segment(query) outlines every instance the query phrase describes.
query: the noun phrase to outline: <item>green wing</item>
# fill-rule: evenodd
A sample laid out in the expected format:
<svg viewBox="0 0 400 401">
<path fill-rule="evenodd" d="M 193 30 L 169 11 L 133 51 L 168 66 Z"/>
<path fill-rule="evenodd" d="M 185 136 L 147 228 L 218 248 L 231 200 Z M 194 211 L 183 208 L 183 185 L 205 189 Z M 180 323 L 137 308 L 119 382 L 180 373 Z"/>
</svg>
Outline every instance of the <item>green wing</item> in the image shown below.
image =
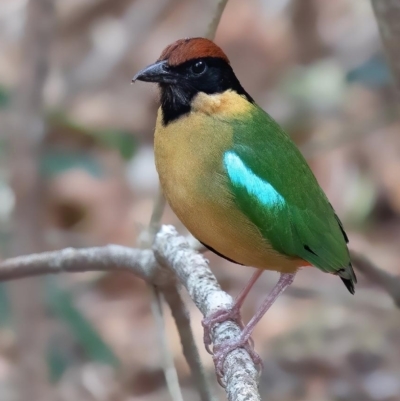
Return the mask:
<svg viewBox="0 0 400 401">
<path fill-rule="evenodd" d="M 230 187 L 236 203 L 243 213 L 258 227 L 262 234 L 278 252 L 291 256 L 296 256 L 304 259 L 323 271 L 340 275 L 347 286 L 353 287 L 352 282 L 356 280 L 350 261 L 349 253 L 346 245 L 347 237 L 337 216 L 301 153 L 289 137 L 272 118 L 256 105 L 251 113 L 244 118 L 234 121 L 233 147 L 224 153 L 224 167 L 229 178 Z"/>
</svg>

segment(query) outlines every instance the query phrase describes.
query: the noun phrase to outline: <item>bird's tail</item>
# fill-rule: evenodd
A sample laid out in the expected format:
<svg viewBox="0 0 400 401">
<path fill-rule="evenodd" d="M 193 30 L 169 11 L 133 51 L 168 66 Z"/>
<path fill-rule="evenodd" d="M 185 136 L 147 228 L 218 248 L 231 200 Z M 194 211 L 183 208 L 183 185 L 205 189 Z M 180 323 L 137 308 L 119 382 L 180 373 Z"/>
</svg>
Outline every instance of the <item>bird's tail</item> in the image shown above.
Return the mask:
<svg viewBox="0 0 400 401">
<path fill-rule="evenodd" d="M 354 284 L 357 283 L 357 279 L 351 263 L 350 262 L 348 266 L 347 267 L 340 270 L 337 273 L 351 294 L 354 294 L 355 292 Z"/>
</svg>

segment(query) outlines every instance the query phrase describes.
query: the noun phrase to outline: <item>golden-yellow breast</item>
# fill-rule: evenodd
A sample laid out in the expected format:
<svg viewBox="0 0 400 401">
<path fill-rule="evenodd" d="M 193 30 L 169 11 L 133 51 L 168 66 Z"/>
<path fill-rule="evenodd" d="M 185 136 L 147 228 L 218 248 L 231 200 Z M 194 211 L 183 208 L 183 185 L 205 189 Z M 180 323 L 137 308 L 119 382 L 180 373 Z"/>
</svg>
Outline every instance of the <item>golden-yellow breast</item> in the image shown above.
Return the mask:
<svg viewBox="0 0 400 401">
<path fill-rule="evenodd" d="M 168 202 L 178 217 L 192 234 L 200 241 L 213 248 L 221 254 L 239 263 L 260 268 L 290 272 L 295 271 L 299 263 L 275 252 L 261 234 L 258 229 L 236 206 L 228 186 L 227 178 L 222 166 L 223 154 L 232 144 L 233 131 L 229 123 L 234 112 L 236 116 L 246 112 L 248 107 L 252 107 L 249 103 L 236 94 L 227 93 L 210 96 L 200 93 L 192 103 L 192 111 L 163 127 L 161 109 L 159 109 L 155 134 L 155 153 L 156 165 L 163 190 Z"/>
</svg>

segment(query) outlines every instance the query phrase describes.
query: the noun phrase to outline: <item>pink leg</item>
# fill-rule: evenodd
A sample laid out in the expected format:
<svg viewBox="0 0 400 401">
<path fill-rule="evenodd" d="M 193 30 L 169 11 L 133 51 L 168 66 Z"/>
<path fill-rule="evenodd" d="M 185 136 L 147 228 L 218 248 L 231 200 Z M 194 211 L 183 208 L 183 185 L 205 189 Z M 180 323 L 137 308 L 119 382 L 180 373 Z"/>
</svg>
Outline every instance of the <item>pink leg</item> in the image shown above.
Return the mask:
<svg viewBox="0 0 400 401">
<path fill-rule="evenodd" d="M 253 317 L 243 330 L 239 338 L 220 345 L 218 350 L 215 352 L 213 357 L 217 375 L 220 379 L 223 375 L 223 365 L 227 355 L 235 349 L 242 347 L 248 351 L 255 364 L 261 364 L 261 359 L 254 351 L 248 347 L 248 342 L 256 324 L 260 321 L 263 316 L 287 287 L 293 282 L 296 273 L 290 274 L 286 274 L 282 273 L 277 284 L 256 312 Z"/>
<path fill-rule="evenodd" d="M 227 320 L 232 320 L 238 323 L 241 328 L 245 327 L 244 326 L 240 314 L 240 310 L 248 294 L 255 283 L 263 272 L 263 270 L 257 269 L 252 276 L 248 283 L 235 300 L 234 304 L 231 309 L 222 309 L 215 312 L 209 316 L 203 319 L 202 324 L 204 328 L 204 342 L 206 349 L 209 353 L 213 353 L 210 350 L 210 345 L 212 344 L 211 335 L 211 330 L 215 324 L 223 322 Z"/>
</svg>

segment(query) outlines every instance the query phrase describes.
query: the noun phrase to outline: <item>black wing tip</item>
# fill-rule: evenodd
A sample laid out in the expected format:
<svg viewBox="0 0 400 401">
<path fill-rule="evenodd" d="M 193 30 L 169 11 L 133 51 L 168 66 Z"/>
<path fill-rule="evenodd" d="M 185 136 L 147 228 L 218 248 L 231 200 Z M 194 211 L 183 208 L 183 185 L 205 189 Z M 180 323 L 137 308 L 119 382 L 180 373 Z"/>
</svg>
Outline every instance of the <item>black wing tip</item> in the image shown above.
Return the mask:
<svg viewBox="0 0 400 401">
<path fill-rule="evenodd" d="M 351 294 L 354 295 L 355 293 L 355 289 L 353 280 L 340 277 L 346 287 Z"/>
<path fill-rule="evenodd" d="M 341 276 L 340 277 L 346 287 L 351 294 L 354 295 L 355 293 L 355 289 L 354 284 L 358 283 L 357 282 L 357 278 L 354 271 L 351 263 L 350 262 L 347 269 L 346 269 L 350 276 L 350 278 Z"/>
</svg>

